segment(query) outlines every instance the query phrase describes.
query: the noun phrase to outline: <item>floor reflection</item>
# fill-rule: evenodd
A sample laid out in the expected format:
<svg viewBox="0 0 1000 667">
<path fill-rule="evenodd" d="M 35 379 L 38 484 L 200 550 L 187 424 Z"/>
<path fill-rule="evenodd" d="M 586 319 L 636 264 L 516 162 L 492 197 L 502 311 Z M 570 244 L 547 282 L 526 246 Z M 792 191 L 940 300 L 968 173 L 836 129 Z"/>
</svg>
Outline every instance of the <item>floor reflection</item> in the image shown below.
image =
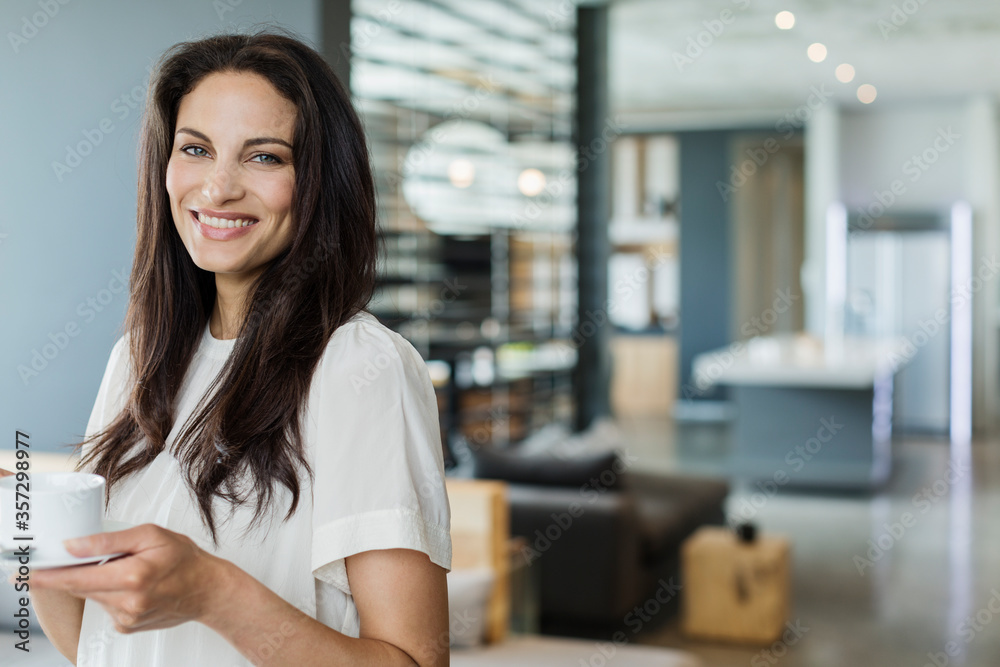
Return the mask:
<svg viewBox="0 0 1000 667">
<path fill-rule="evenodd" d="M 810 629 L 776 664 L 790 667 L 841 667 L 845 665 L 994 667 L 1000 658 L 1000 623 L 985 622 L 1000 617 L 987 606 L 1000 607 L 1000 495 L 1000 440 L 976 441 L 968 446 L 951 446 L 946 438 L 897 436 L 893 444 L 894 474 L 880 493 L 841 495 L 782 489 L 757 510 L 756 517 L 763 531 L 787 535 L 793 542 L 793 616 Z M 641 457 L 639 465 L 652 469 L 723 475 L 728 471 L 728 429 L 717 425 L 675 425 L 668 419 L 634 418 L 620 422 L 631 452 Z M 760 664 L 760 648 L 688 642 L 680 633 L 675 618 L 641 641 L 689 650 L 702 658 L 707 667 Z M 734 479 L 728 510 L 736 513 L 755 490 L 754 485 Z M 871 567 L 859 567 L 858 557 L 872 561 Z M 883 548 L 868 552 L 881 538 Z"/>
</svg>

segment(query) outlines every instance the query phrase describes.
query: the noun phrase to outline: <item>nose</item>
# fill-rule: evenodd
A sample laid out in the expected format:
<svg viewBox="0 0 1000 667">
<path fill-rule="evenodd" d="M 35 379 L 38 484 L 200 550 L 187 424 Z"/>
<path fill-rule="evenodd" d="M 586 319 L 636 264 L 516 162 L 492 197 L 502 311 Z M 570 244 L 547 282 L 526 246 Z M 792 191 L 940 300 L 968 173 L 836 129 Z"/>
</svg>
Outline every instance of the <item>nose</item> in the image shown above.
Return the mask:
<svg viewBox="0 0 1000 667">
<path fill-rule="evenodd" d="M 213 204 L 220 205 L 233 200 L 240 199 L 243 195 L 243 188 L 237 169 L 218 159 L 208 171 L 203 186 L 203 195 Z"/>
</svg>

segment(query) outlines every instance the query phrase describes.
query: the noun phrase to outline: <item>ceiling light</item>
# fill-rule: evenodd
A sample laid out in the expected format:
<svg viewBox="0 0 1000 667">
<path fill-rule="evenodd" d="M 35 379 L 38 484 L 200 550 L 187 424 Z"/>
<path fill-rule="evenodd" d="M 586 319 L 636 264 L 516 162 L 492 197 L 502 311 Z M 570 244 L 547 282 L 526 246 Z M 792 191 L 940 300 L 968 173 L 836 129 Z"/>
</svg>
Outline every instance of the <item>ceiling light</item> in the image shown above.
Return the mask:
<svg viewBox="0 0 1000 667">
<path fill-rule="evenodd" d="M 870 104 L 876 99 L 877 91 L 873 85 L 869 84 L 862 84 L 857 91 L 857 96 L 860 101 L 865 104 Z"/>
<path fill-rule="evenodd" d="M 775 17 L 775 23 L 778 28 L 784 30 L 788 30 L 795 26 L 795 17 L 793 13 L 789 11 L 780 11 Z"/>
<path fill-rule="evenodd" d="M 524 195 L 530 197 L 536 196 L 544 190 L 546 183 L 545 175 L 539 170 L 534 168 L 529 168 L 522 171 L 519 175 L 517 183 L 519 191 Z"/>
<path fill-rule="evenodd" d="M 453 186 L 457 188 L 467 188 L 472 184 L 475 178 L 475 167 L 473 163 L 466 159 L 454 159 L 448 166 L 447 172 L 450 181 Z"/>
<path fill-rule="evenodd" d="M 824 61 L 827 56 L 827 47 L 821 43 L 816 42 L 810 45 L 807 50 L 807 54 L 810 60 L 816 63 Z"/>
<path fill-rule="evenodd" d="M 838 65 L 835 71 L 835 75 L 838 81 L 845 83 L 851 82 L 855 76 L 855 70 L 852 65 L 846 63 Z"/>
</svg>

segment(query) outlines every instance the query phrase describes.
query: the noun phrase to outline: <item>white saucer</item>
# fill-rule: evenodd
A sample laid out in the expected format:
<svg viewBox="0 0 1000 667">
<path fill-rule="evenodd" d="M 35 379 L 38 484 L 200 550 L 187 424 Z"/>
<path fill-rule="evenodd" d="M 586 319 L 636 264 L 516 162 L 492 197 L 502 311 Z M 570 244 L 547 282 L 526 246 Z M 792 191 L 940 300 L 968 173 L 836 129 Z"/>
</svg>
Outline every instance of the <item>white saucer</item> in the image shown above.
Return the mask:
<svg viewBox="0 0 1000 667">
<path fill-rule="evenodd" d="M 124 553 L 114 553 L 87 557 L 44 559 L 34 556 L 29 558 L 28 567 L 33 570 L 43 570 L 96 563 L 102 564 L 117 557 L 124 555 Z M 111 532 L 123 530 L 134 527 L 131 523 L 109 520 L 104 520 L 102 526 L 104 532 Z M 0 557 L 0 569 L 8 573 L 12 572 L 18 567 L 17 556 Z"/>
</svg>

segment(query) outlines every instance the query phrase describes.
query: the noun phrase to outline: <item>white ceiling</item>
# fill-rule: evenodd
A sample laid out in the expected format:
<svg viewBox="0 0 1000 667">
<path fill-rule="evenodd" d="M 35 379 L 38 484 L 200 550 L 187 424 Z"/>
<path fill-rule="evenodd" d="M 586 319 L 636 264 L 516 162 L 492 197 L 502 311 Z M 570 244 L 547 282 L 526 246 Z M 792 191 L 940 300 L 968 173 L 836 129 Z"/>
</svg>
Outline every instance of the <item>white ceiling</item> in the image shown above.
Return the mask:
<svg viewBox="0 0 1000 667">
<path fill-rule="evenodd" d="M 772 118 L 775 109 L 792 109 L 807 102 L 813 87 L 830 92 L 836 102 L 849 107 L 863 107 L 855 95 L 859 84 L 871 83 L 879 93 L 871 107 L 915 101 L 954 99 L 976 94 L 1000 95 L 1000 2 L 993 0 L 621 0 L 611 5 L 610 65 L 612 110 L 666 125 L 739 115 Z M 678 67 L 672 54 L 685 52 L 689 38 L 699 38 L 710 45 L 690 63 Z M 806 56 L 806 47 L 813 42 L 823 42 L 830 51 L 824 63 L 813 63 Z M 835 66 L 846 61 L 857 69 L 854 81 L 846 85 L 834 77 Z M 792 30 L 778 30 L 773 17 L 781 10 L 793 11 L 797 22 Z M 704 22 L 718 21 L 726 9 L 729 22 L 717 37 L 708 33 Z M 913 13 L 896 13 L 899 29 L 891 31 L 893 7 L 905 8 Z"/>
</svg>

